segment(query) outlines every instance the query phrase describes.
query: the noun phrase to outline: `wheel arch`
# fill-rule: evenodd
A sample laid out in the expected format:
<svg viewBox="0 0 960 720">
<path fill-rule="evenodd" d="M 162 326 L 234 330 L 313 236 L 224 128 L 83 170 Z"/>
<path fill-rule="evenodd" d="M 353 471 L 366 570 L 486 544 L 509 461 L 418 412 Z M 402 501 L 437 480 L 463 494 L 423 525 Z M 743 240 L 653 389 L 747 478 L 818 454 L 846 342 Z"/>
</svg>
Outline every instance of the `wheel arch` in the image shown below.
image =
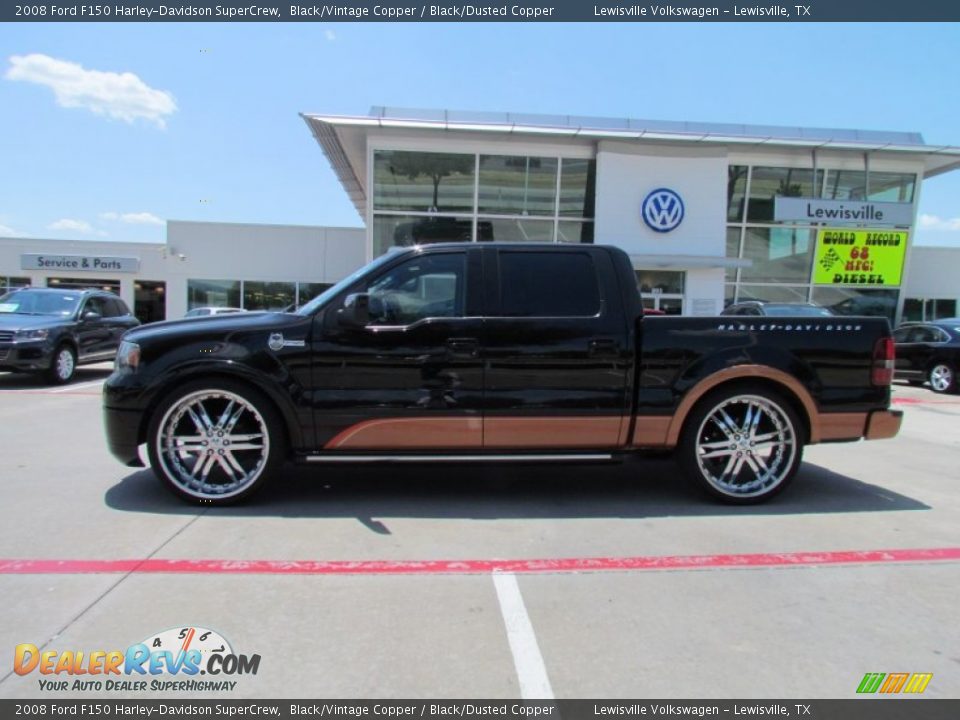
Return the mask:
<svg viewBox="0 0 960 720">
<path fill-rule="evenodd" d="M 146 409 L 141 415 L 137 436 L 139 445 L 148 441 L 148 430 L 152 418 L 158 407 L 178 386 L 199 381 L 228 382 L 244 386 L 263 396 L 283 420 L 281 428 L 285 445 L 285 452 L 288 456 L 295 447 L 300 447 L 302 436 L 295 412 L 290 404 L 278 401 L 276 392 L 243 373 L 218 367 L 198 369 L 166 378 L 156 389 Z"/>
<path fill-rule="evenodd" d="M 714 373 L 700 381 L 686 393 L 676 410 L 667 429 L 666 443 L 668 447 L 676 447 L 688 419 L 691 414 L 707 396 L 719 390 L 731 390 L 739 386 L 745 385 L 766 387 L 775 392 L 789 402 L 803 425 L 804 434 L 808 443 L 816 443 L 820 441 L 821 433 L 818 410 L 816 404 L 808 390 L 794 377 L 785 372 L 766 366 L 752 364 L 729 367 Z"/>
</svg>

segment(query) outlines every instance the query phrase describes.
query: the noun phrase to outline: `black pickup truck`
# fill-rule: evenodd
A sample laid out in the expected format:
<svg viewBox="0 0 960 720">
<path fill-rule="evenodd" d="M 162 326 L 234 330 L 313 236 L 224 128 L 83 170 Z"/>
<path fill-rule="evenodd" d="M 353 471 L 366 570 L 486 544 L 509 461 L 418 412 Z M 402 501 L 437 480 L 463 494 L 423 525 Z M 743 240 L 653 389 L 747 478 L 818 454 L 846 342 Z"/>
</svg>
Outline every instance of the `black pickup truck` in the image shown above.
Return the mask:
<svg viewBox="0 0 960 720">
<path fill-rule="evenodd" d="M 783 490 L 797 472 L 805 444 L 888 438 L 899 432 L 901 413 L 889 410 L 895 347 L 885 318 L 808 318 L 644 317 L 631 259 L 621 250 L 605 246 L 461 243 L 407 248 L 386 254 L 292 313 L 255 313 L 153 324 L 127 333 L 104 389 L 105 425 L 110 451 L 128 466 L 142 465 L 137 448 L 144 443 L 154 471 L 179 497 L 215 505 L 237 501 L 261 487 L 289 459 L 302 463 L 607 461 L 645 450 L 675 450 L 687 475 L 712 496 L 733 503 L 757 503 Z"/>
</svg>

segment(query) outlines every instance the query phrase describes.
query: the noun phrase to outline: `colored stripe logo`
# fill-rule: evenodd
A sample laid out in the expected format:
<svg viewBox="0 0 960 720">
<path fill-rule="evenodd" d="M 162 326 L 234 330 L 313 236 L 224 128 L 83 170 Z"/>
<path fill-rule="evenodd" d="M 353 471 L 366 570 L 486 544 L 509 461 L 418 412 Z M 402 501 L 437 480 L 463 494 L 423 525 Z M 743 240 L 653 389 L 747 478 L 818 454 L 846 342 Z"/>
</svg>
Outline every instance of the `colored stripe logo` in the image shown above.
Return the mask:
<svg viewBox="0 0 960 720">
<path fill-rule="evenodd" d="M 923 693 L 933 677 L 933 673 L 866 673 L 860 683 L 856 691 L 859 694 L 873 694 L 878 692 L 884 694 L 912 693 L 916 694 Z"/>
</svg>

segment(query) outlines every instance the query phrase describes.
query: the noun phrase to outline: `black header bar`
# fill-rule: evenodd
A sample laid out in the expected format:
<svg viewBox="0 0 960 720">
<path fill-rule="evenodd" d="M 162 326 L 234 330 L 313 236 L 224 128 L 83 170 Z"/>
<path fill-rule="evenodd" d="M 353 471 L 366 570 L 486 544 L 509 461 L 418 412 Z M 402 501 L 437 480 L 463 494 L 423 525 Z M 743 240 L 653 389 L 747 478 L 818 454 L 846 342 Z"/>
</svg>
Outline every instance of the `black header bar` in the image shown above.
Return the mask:
<svg viewBox="0 0 960 720">
<path fill-rule="evenodd" d="M 204 717 L 237 718 L 243 720 L 325 718 L 339 718 L 343 720 L 401 720 L 405 718 L 495 720 L 642 720 L 654 718 L 710 717 L 731 718 L 800 718 L 808 720 L 954 720 L 960 716 L 960 700 L 872 698 L 841 700 L 603 700 L 422 700 L 299 700 L 295 699 L 195 700 L 155 699 L 134 700 L 105 697 L 91 697 L 74 700 L 0 700 L 0 717 L 71 718 L 131 718 Z"/>
<path fill-rule="evenodd" d="M 909 2 L 905 0 L 806 0 L 689 2 L 684 0 L 636 2 L 589 0 L 436 0 L 426 3 L 415 0 L 354 0 L 312 3 L 301 0 L 192 0 L 186 3 L 175 0 L 39 0 L 35 2 L 8 0 L 0 4 L 0 21 L 11 22 L 444 22 L 943 22 L 960 21 L 960 2 Z"/>
</svg>

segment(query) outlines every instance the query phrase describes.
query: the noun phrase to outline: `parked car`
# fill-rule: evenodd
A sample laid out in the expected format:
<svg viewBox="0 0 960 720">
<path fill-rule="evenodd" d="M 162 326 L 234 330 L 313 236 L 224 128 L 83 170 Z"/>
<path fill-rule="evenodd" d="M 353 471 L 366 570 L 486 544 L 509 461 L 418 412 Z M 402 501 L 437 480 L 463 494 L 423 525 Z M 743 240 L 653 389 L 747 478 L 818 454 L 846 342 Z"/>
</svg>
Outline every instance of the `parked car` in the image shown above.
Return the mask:
<svg viewBox="0 0 960 720">
<path fill-rule="evenodd" d="M 140 324 L 123 301 L 112 293 L 96 290 L 66 290 L 35 288 L 25 288 L 12 291 L 0 297 L 0 370 L 43 373 L 51 383 L 63 384 L 71 380 L 78 365 L 113 360 L 124 332 Z"/>
<path fill-rule="evenodd" d="M 448 243 L 405 248 L 383 255 L 294 313 L 244 313 L 206 322 L 185 321 L 147 326 L 129 333 L 119 352 L 116 370 L 105 383 L 103 398 L 107 443 L 113 455 L 128 466 L 140 465 L 138 447 L 145 443 L 153 472 L 181 499 L 220 505 L 247 497 L 270 479 L 288 458 L 306 464 L 428 462 L 610 461 L 645 450 L 675 450 L 687 475 L 708 494 L 731 503 L 759 502 L 783 490 L 797 473 L 805 444 L 889 438 L 898 433 L 903 413 L 889 409 L 894 344 L 885 318 L 807 318 L 800 324 L 711 317 L 644 317 L 630 256 L 607 246 L 494 243 Z"/>
<path fill-rule="evenodd" d="M 785 303 L 758 301 L 743 301 L 726 307 L 721 314 L 725 316 L 733 315 L 742 316 L 813 317 L 829 317 L 835 314 L 827 308 L 811 303 Z"/>
<path fill-rule="evenodd" d="M 205 317 L 215 315 L 237 313 L 245 312 L 243 309 L 230 307 L 198 307 L 190 310 L 185 314 L 184 318 L 201 317 Z"/>
<path fill-rule="evenodd" d="M 929 323 L 914 323 L 902 325 L 894 334 L 896 346 L 896 360 L 895 377 L 917 385 L 929 382 L 931 389 L 937 393 L 956 393 L 960 387 L 957 376 L 957 371 L 960 366 L 960 320 L 945 319 Z"/>
</svg>

